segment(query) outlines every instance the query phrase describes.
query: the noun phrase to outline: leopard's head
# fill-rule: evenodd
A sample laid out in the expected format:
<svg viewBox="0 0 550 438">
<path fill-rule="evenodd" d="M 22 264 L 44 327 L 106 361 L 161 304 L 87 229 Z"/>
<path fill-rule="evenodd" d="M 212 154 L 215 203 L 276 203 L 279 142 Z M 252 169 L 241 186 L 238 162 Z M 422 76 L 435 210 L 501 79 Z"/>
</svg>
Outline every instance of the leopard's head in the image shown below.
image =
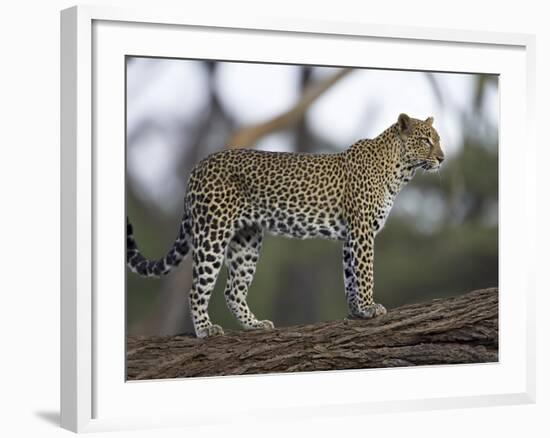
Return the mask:
<svg viewBox="0 0 550 438">
<path fill-rule="evenodd" d="M 402 142 L 402 158 L 405 163 L 412 168 L 422 168 L 428 171 L 435 171 L 439 169 L 444 159 L 444 154 L 440 145 L 440 138 L 437 132 L 433 127 L 433 117 L 429 117 L 424 121 L 412 118 L 405 114 L 400 114 L 398 119 L 397 126 L 398 135 Z"/>
</svg>

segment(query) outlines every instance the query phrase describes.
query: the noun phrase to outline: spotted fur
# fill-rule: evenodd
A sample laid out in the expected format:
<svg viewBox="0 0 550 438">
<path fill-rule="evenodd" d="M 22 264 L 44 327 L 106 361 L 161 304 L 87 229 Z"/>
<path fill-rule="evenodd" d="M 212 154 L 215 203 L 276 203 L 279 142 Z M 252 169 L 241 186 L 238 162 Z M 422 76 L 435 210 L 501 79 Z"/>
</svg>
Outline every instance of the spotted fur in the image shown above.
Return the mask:
<svg viewBox="0 0 550 438">
<path fill-rule="evenodd" d="M 239 149 L 216 153 L 199 162 L 191 172 L 179 234 L 171 250 L 163 259 L 152 261 L 145 259 L 138 250 L 129 221 L 127 227 L 127 263 L 132 271 L 145 276 L 157 276 L 166 274 L 181 261 L 188 252 L 192 253 L 193 277 L 189 300 L 196 336 L 204 337 L 223 333 L 222 327 L 211 323 L 207 310 L 209 300 L 219 271 L 225 262 L 228 272 L 225 299 L 230 310 L 245 329 L 268 329 L 274 327 L 270 321 L 257 319 L 248 306 L 246 298 L 259 256 L 264 231 L 292 238 L 321 238 L 343 241 L 343 264 L 345 292 L 350 315 L 359 318 L 370 318 L 387 313 L 385 308 L 373 300 L 374 237 L 383 227 L 397 194 L 414 175 L 417 169 L 437 170 L 445 157 L 439 145 L 439 135 L 432 126 L 433 117 L 423 121 L 400 114 L 398 121 L 375 138 L 359 140 L 342 153 L 329 154 L 278 153 Z"/>
</svg>

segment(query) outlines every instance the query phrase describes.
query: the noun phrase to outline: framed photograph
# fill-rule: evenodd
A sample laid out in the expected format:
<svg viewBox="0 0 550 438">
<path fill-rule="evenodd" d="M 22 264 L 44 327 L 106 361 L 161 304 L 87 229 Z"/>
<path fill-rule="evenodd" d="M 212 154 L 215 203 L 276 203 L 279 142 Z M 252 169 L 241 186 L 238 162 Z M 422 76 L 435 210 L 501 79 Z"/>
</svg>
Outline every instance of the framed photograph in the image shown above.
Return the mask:
<svg viewBox="0 0 550 438">
<path fill-rule="evenodd" d="M 536 236 L 535 217 L 526 206 L 534 204 L 535 174 L 527 159 L 536 151 L 532 136 L 534 36 L 290 20 L 235 18 L 78 6 L 61 12 L 62 159 L 61 424 L 70 431 L 89 431 L 217 423 L 252 416 L 257 418 L 296 417 L 534 402 L 534 305 L 528 256 Z"/>
</svg>

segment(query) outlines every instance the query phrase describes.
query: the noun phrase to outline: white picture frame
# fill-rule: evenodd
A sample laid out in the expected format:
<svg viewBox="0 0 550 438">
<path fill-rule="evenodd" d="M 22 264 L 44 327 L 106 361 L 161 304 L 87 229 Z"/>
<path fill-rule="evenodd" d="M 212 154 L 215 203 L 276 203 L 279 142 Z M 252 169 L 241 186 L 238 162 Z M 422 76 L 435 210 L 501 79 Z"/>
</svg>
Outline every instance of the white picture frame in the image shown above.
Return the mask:
<svg viewBox="0 0 550 438">
<path fill-rule="evenodd" d="M 61 426 L 77 432 L 199 424 L 234 421 L 244 418 L 306 417 L 424 409 L 530 403 L 535 400 L 534 293 L 528 260 L 516 255 L 530 253 L 536 237 L 536 221 L 531 209 L 514 208 L 512 201 L 535 205 L 535 173 L 525 160 L 535 152 L 532 124 L 534 107 L 534 37 L 530 35 L 368 25 L 360 23 L 312 22 L 301 19 L 282 20 L 242 16 L 230 20 L 212 13 L 207 16 L 158 10 L 131 10 L 80 5 L 61 12 L 61 236 Z M 124 201 L 124 122 L 124 75 L 124 55 L 136 55 L 362 66 L 402 69 L 499 73 L 500 112 L 499 147 L 500 202 L 499 363 L 489 364 L 332 372 L 133 382 L 124 381 Z M 237 393 L 262 392 L 262 405 Z M 522 157 L 512 153 L 512 145 L 522 142 Z M 292 390 L 292 403 L 283 396 Z M 185 392 L 187 401 L 178 396 Z"/>
</svg>

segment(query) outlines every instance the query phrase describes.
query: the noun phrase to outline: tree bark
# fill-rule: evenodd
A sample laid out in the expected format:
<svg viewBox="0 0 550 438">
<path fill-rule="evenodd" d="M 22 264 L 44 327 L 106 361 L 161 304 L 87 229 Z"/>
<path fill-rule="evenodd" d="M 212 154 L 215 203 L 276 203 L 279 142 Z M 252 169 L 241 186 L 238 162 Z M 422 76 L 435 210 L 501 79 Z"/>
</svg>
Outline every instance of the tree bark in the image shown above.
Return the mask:
<svg viewBox="0 0 550 438">
<path fill-rule="evenodd" d="M 127 338 L 127 378 L 131 380 L 289 372 L 394 367 L 439 364 L 498 362 L 498 288 L 491 288 L 475 291 L 459 296 L 404 306 L 389 310 L 386 315 L 370 320 L 356 320 L 348 319 L 255 332 L 233 331 L 217 337 L 198 339 L 191 335 L 149 337 L 137 336 Z"/>
</svg>

